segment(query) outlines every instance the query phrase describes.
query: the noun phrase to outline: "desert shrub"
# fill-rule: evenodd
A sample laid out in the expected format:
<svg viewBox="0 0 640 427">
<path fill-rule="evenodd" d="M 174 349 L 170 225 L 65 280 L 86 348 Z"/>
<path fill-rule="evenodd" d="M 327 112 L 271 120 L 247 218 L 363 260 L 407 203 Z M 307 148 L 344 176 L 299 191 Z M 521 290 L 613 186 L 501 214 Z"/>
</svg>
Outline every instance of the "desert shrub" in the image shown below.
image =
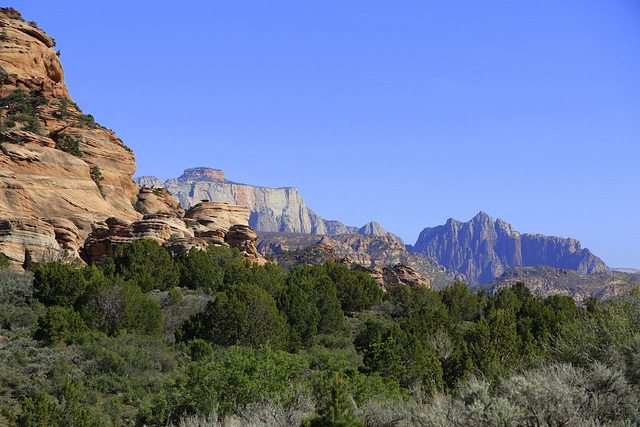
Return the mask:
<svg viewBox="0 0 640 427">
<path fill-rule="evenodd" d="M 166 384 L 163 390 L 154 397 L 153 403 L 139 412 L 139 423 L 164 424 L 168 422 L 176 422 L 181 417 L 197 414 L 204 417 L 216 411 L 222 417 L 232 414 L 238 414 L 250 403 L 263 401 L 267 399 L 277 399 L 287 408 L 295 402 L 298 390 L 305 378 L 308 366 L 303 357 L 269 349 L 252 349 L 245 347 L 230 347 L 222 351 L 217 352 L 212 360 L 191 363 L 184 374 L 178 375 Z"/>
<path fill-rule="evenodd" d="M 0 328 L 13 334 L 18 333 L 32 326 L 35 322 L 43 307 L 36 300 L 33 295 L 34 290 L 33 285 L 33 276 L 29 273 L 24 273 L 9 269 L 4 269 L 0 268 Z"/>
<path fill-rule="evenodd" d="M 71 346 L 82 355 L 82 368 L 85 378 L 86 387 L 101 393 L 120 394 L 128 404 L 136 404 L 148 394 L 157 392 L 161 387 L 167 376 L 176 372 L 181 364 L 180 353 L 156 338 L 136 334 L 122 333 L 115 337 L 110 337 L 101 333 L 92 332 L 74 336 L 71 342 Z M 181 360 L 187 359 L 183 356 Z"/>
<path fill-rule="evenodd" d="M 20 427 L 37 426 L 63 427 L 71 425 L 81 427 L 107 426 L 107 422 L 91 410 L 80 404 L 78 392 L 74 385 L 69 380 L 65 385 L 62 394 L 58 400 L 54 399 L 43 392 L 38 395 L 36 399 L 27 398 L 22 405 L 22 411 L 19 415 L 15 417 L 15 424 Z"/>
<path fill-rule="evenodd" d="M 80 315 L 71 308 L 58 306 L 53 306 L 48 308 L 45 314 L 39 317 L 34 329 L 34 338 L 38 340 L 47 342 L 49 344 L 54 344 L 65 343 L 73 333 L 78 333 L 85 332 L 87 328 Z"/>
<path fill-rule="evenodd" d="M 84 128 L 85 127 L 92 129 L 96 128 L 97 124 L 94 118 L 91 114 L 87 115 L 83 114 L 81 114 L 77 116 L 78 122 L 78 127 Z"/>
<path fill-rule="evenodd" d="M 11 265 L 9 259 L 2 253 L 0 253 L 0 270 L 3 269 L 8 269 L 10 266 Z"/>
<path fill-rule="evenodd" d="M 63 151 L 78 157 L 82 157 L 83 155 L 79 147 L 80 140 L 72 137 L 68 135 L 64 135 L 58 142 L 56 142 L 55 148 L 59 150 Z"/>
<path fill-rule="evenodd" d="M 161 309 L 162 319 L 162 331 L 161 336 L 164 342 L 171 343 L 175 343 L 175 332 L 190 316 L 204 310 L 208 302 L 213 300 L 216 296 L 193 292 L 183 294 L 177 288 L 171 288 L 182 295 L 182 299 L 179 301 L 170 297 L 168 292 L 154 292 L 149 295 L 153 300 L 157 302 Z"/>
<path fill-rule="evenodd" d="M 87 296 L 84 304 L 80 309 L 83 319 L 92 328 L 112 335 L 123 330 L 149 335 L 156 335 L 162 331 L 162 313 L 159 306 L 148 294 L 144 294 L 137 285 L 129 283 L 114 283 L 92 290 L 92 294 Z"/>
<path fill-rule="evenodd" d="M 584 384 L 584 391 L 588 397 L 586 404 L 582 408 L 585 414 L 589 414 L 592 419 L 596 420 L 603 425 L 615 424 L 623 421 L 640 422 L 640 412 L 638 408 L 640 402 L 638 389 L 633 387 L 626 379 L 622 370 L 606 366 L 600 363 L 594 363 L 586 374 Z"/>
<path fill-rule="evenodd" d="M 634 310 L 625 301 L 610 301 L 595 312 L 588 312 L 573 322 L 565 323 L 560 326 L 558 335 L 553 337 L 548 346 L 548 351 L 552 358 L 560 362 L 571 363 L 585 368 L 596 362 L 606 363 L 619 352 L 628 347 L 632 342 L 634 336 L 637 332 L 638 317 Z"/>
<path fill-rule="evenodd" d="M 94 165 L 90 169 L 90 176 L 91 178 L 95 183 L 102 197 L 105 198 L 106 196 L 104 190 L 104 189 L 101 183 L 104 179 L 104 177 L 99 167 Z"/>
</svg>

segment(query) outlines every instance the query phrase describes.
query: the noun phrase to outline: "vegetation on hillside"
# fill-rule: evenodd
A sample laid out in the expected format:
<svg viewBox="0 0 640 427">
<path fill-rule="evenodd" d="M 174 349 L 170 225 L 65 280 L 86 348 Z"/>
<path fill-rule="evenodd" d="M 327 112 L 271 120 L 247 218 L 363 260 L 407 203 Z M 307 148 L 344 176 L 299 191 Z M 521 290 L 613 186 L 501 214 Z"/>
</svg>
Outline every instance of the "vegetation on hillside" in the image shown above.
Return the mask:
<svg viewBox="0 0 640 427">
<path fill-rule="evenodd" d="M 597 298 L 588 299 L 584 309 L 565 296 L 537 297 L 521 282 L 490 295 L 483 291 L 476 293 L 460 282 L 439 291 L 401 285 L 384 294 L 370 276 L 337 263 L 293 267 L 290 272 L 271 264 L 260 266 L 245 261 L 237 250 L 212 246 L 205 252 L 195 248 L 173 260 L 161 246 L 150 240 L 141 240 L 119 247 L 114 257 L 83 268 L 55 262 L 42 262 L 25 273 L 0 268 L 0 424 L 64 426 L 127 425 L 219 425 L 235 417 L 242 425 L 369 426 L 400 425 L 636 425 L 640 420 L 640 293 L 602 304 Z"/>
</svg>

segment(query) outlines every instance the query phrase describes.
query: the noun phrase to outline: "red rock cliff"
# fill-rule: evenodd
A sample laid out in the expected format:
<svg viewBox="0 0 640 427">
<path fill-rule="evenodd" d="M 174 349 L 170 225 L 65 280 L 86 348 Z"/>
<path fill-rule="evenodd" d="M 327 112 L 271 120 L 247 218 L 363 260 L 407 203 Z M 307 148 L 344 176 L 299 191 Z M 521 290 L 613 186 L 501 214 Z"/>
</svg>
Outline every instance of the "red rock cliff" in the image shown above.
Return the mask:
<svg viewBox="0 0 640 427">
<path fill-rule="evenodd" d="M 64 72 L 54 49 L 54 41 L 34 24 L 24 21 L 18 12 L 10 8 L 0 8 L 0 173 L 0 251 L 8 255 L 14 263 L 22 263 L 25 249 L 37 254 L 42 243 L 40 252 L 65 249 L 75 253 L 91 230 L 91 224 L 113 216 L 131 222 L 141 217 L 133 208 L 131 200 L 134 193 L 133 174 L 136 168 L 134 154 L 112 131 L 96 124 L 90 115 L 84 115 L 70 97 L 64 79 Z M 26 228 L 36 236 L 41 229 L 43 236 L 31 238 L 29 246 L 11 230 L 22 230 L 18 235 L 23 235 Z M 32 226 L 46 220 L 48 227 Z M 52 227 L 57 246 L 50 241 Z"/>
</svg>

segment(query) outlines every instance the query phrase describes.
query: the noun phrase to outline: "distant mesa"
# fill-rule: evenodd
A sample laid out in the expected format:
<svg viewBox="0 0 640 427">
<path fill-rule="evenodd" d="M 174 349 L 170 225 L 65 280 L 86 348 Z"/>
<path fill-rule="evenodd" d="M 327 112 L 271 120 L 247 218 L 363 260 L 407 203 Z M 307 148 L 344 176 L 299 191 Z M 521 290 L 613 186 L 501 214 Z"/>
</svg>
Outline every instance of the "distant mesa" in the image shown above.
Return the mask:
<svg viewBox="0 0 640 427">
<path fill-rule="evenodd" d="M 346 226 L 342 222 L 323 219 L 307 206 L 295 187 L 273 188 L 241 184 L 227 180 L 223 171 L 204 167 L 186 169 L 180 177 L 167 180 L 163 185 L 157 177 L 145 176 L 133 179 L 138 185 L 156 188 L 166 188 L 185 210 L 202 200 L 207 200 L 245 206 L 252 212 L 248 224 L 259 232 L 277 232 L 328 235 L 351 234 L 390 236 L 399 243 L 404 244 L 400 238 L 386 231 L 377 222 L 371 222 L 361 227 Z"/>
</svg>

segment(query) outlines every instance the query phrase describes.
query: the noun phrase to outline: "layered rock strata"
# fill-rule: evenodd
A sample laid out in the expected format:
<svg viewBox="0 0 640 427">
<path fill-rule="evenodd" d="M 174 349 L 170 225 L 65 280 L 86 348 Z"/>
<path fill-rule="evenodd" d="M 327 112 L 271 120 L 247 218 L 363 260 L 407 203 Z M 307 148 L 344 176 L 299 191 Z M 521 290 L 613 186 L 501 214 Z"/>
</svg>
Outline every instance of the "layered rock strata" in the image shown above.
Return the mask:
<svg viewBox="0 0 640 427">
<path fill-rule="evenodd" d="M 141 216 L 133 208 L 131 201 L 135 188 L 132 178 L 135 168 L 135 156 L 111 131 L 96 124 L 91 116 L 83 114 L 70 97 L 64 79 L 64 72 L 54 49 L 54 41 L 34 24 L 24 21 L 18 12 L 10 8 L 0 8 L 0 28 L 2 35 L 0 42 L 0 118 L 0 217 L 4 222 L 4 230 L 0 240 L 0 248 L 8 248 L 12 262 L 19 263 L 24 257 L 24 250 L 43 256 L 52 251 L 66 251 L 72 255 L 77 254 L 93 223 L 113 216 L 132 222 Z M 49 237 L 53 228 L 53 242 Z"/>
<path fill-rule="evenodd" d="M 210 245 L 221 245 L 238 248 L 243 255 L 255 262 L 262 264 L 267 261 L 256 251 L 257 234 L 246 223 L 249 213 L 246 208 L 219 203 L 214 204 L 204 203 L 195 206 L 185 213 L 185 218 L 181 218 L 165 213 L 145 215 L 143 219 L 132 223 L 124 222 L 116 218 L 109 218 L 103 223 L 94 224 L 94 230 L 84 244 L 84 257 L 89 263 L 97 262 L 104 256 L 113 257 L 117 246 L 139 239 L 152 239 L 165 246 L 174 257 L 194 247 L 204 249 Z"/>
</svg>

